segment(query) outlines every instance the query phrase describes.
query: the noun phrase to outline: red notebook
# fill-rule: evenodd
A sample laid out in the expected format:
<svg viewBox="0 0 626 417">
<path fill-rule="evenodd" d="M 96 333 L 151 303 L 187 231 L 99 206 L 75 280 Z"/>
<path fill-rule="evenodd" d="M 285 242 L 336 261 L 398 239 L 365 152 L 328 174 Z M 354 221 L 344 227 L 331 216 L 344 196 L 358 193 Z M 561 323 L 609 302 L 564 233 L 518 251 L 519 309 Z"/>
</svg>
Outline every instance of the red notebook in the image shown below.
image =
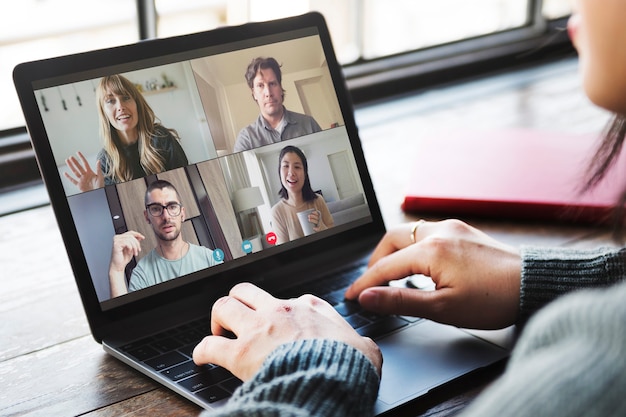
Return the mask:
<svg viewBox="0 0 626 417">
<path fill-rule="evenodd" d="M 603 181 L 591 192 L 580 194 L 577 188 L 582 184 L 588 161 L 593 154 L 598 140 L 597 135 L 579 135 L 521 129 L 479 132 L 454 132 L 418 139 L 418 152 L 414 159 L 413 171 L 403 204 L 404 212 L 435 213 L 451 216 L 469 215 L 532 220 L 549 220 L 586 223 L 606 224 L 610 219 L 610 211 L 626 182 L 626 157 L 622 157 Z"/>
</svg>

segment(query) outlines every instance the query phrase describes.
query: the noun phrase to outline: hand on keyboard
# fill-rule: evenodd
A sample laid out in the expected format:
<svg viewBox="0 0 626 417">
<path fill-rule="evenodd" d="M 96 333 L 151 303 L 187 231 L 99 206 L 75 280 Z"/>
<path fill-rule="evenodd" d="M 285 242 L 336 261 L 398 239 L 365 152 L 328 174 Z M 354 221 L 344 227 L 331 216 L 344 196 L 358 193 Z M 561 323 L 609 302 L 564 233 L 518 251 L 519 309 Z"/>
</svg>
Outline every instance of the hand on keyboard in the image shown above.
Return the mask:
<svg viewBox="0 0 626 417">
<path fill-rule="evenodd" d="M 480 231 L 458 220 L 446 220 L 439 222 L 420 222 L 395 228 L 385 235 L 371 256 L 368 269 L 352 285 L 345 293 L 346 298 L 357 301 L 367 309 L 383 314 L 399 314 L 426 318 L 462 327 L 489 329 L 501 328 L 513 324 L 518 317 L 521 271 L 521 259 L 518 249 L 499 242 Z M 435 285 L 435 291 L 421 291 L 411 288 L 400 288 L 386 285 L 391 281 L 402 279 L 415 274 L 423 274 L 431 278 Z"/>
<path fill-rule="evenodd" d="M 342 341 L 363 352 L 380 372 L 382 361 L 380 350 L 370 338 L 360 336 L 329 303 L 313 295 L 306 295 L 296 298 L 282 300 L 249 283 L 235 285 L 228 295 L 218 300 L 213 306 L 211 327 L 212 335 L 206 337 L 194 348 L 193 359 L 197 365 L 209 363 L 217 364 L 229 370 L 240 379 L 246 380 L 254 375 L 268 355 L 281 344 L 297 340 L 319 338 L 332 339 Z M 225 337 L 228 331 L 234 333 L 235 339 Z"/>
</svg>

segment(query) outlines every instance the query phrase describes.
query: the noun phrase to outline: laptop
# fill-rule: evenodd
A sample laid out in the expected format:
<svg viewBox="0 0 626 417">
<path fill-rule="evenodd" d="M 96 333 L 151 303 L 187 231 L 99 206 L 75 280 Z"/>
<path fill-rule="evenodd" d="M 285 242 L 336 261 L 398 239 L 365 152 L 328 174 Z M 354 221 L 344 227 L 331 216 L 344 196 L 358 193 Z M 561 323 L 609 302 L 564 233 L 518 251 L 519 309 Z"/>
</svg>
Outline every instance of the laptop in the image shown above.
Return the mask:
<svg viewBox="0 0 626 417">
<path fill-rule="evenodd" d="M 241 382 L 226 370 L 216 366 L 195 366 L 191 359 L 192 349 L 204 335 L 210 334 L 210 305 L 238 282 L 249 281 L 281 298 L 313 293 L 326 299 L 362 334 L 375 338 L 385 356 L 376 414 L 389 412 L 459 377 L 508 358 L 508 349 L 463 330 L 418 318 L 380 316 L 360 310 L 358 304 L 343 300 L 343 290 L 365 270 L 368 257 L 386 230 L 366 164 L 347 91 L 323 16 L 315 12 L 296 17 L 255 23 L 20 64 L 14 69 L 14 80 L 39 165 L 67 251 L 93 337 L 111 355 L 207 410 L 221 408 Z M 118 74 L 131 81 L 154 112 L 161 125 L 176 132 L 187 160 L 183 165 L 154 174 L 81 190 L 64 174 L 73 174 L 65 159 L 80 152 L 93 170 L 104 145 L 100 137 L 96 94 L 101 78 Z M 215 258 L 211 265 L 142 287 L 131 287 L 134 270 L 157 244 L 143 211 L 146 188 L 156 180 L 165 180 L 175 185 L 186 213 L 181 232 L 188 243 L 209 249 Z M 286 109 L 313 117 L 321 129 L 285 141 L 233 152 L 238 131 L 257 120 L 259 110 L 243 77 L 249 62 L 256 57 L 273 57 L 280 62 Z M 311 187 L 322 196 L 333 219 L 334 227 L 278 244 L 270 209 L 279 202 L 278 154 L 285 145 L 297 146 L 307 157 Z M 114 235 L 136 230 L 144 235 L 141 253 L 128 262 L 122 281 L 127 290 L 113 293 L 109 271 Z"/>
</svg>

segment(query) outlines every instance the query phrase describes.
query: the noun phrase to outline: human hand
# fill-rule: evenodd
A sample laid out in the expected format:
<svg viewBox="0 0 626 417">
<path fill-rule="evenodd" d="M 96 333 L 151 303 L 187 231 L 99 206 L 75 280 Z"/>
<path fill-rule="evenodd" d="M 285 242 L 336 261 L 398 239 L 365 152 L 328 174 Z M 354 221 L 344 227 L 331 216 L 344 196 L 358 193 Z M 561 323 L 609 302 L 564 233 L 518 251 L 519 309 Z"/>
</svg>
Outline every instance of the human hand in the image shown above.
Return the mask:
<svg viewBox="0 0 626 417">
<path fill-rule="evenodd" d="M 367 271 L 350 286 L 345 295 L 347 299 L 357 299 L 363 307 L 374 312 L 400 314 L 426 318 L 445 323 L 468 328 L 494 329 L 508 326 L 516 321 L 519 306 L 521 271 L 521 258 L 517 249 L 499 242 L 480 231 L 458 220 L 447 220 L 439 222 L 423 222 L 415 232 L 415 244 L 411 240 L 411 224 L 401 226 L 387 232 L 372 254 Z M 423 291 L 418 289 L 383 286 L 391 281 L 414 275 L 421 274 L 431 277 L 437 288 L 433 291 Z"/>
<path fill-rule="evenodd" d="M 133 256 L 137 256 L 141 250 L 141 246 L 140 242 L 144 240 L 145 236 L 138 232 L 134 231 L 128 231 L 124 233 L 115 235 L 113 238 L 113 244 L 111 257 L 110 270 L 112 272 L 123 272 L 127 264 L 129 263 Z"/>
<path fill-rule="evenodd" d="M 95 172 L 92 170 L 83 154 L 80 152 L 76 153 L 80 159 L 80 161 L 74 156 L 69 157 L 65 161 L 68 166 L 74 175 L 74 177 L 67 172 L 63 173 L 68 180 L 78 187 L 81 192 L 93 190 L 100 188 L 104 186 L 104 176 L 101 170 L 101 163 L 98 159 L 96 163 Z"/>
<path fill-rule="evenodd" d="M 315 209 L 310 213 L 308 215 L 308 221 L 313 224 L 313 230 L 318 233 L 321 229 L 320 225 L 321 221 L 321 215 L 320 211 Z"/>
<path fill-rule="evenodd" d="M 376 344 L 369 338 L 361 337 L 326 301 L 311 295 L 304 295 L 296 299 L 283 300 L 275 298 L 263 290 L 249 283 L 243 283 L 233 287 L 228 296 L 222 297 L 213 305 L 211 325 L 212 335 L 205 337 L 193 350 L 193 361 L 199 365 L 209 363 L 217 364 L 229 370 L 240 379 L 247 380 L 255 374 L 269 354 L 282 344 L 301 339 L 331 339 L 341 341 L 356 348 L 366 355 L 376 368 L 379 374 L 382 366 L 382 356 Z M 234 333 L 235 339 L 227 337 L 230 332 Z"/>
</svg>

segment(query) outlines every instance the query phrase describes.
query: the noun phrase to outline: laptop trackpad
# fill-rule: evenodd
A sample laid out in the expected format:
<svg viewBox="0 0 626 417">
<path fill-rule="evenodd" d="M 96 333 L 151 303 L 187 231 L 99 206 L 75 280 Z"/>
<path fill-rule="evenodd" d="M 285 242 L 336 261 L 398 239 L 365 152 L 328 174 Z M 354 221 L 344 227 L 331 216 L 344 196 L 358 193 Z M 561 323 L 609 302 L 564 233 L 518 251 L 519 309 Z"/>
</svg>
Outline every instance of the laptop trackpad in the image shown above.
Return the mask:
<svg viewBox="0 0 626 417">
<path fill-rule="evenodd" d="M 478 368 L 488 365 L 508 356 L 508 352 L 504 349 L 486 342 L 454 327 L 443 325 L 428 320 L 424 320 L 405 330 L 376 341 L 383 353 L 383 363 L 382 378 L 378 399 L 389 406 L 415 398 L 442 384 Z"/>
</svg>

